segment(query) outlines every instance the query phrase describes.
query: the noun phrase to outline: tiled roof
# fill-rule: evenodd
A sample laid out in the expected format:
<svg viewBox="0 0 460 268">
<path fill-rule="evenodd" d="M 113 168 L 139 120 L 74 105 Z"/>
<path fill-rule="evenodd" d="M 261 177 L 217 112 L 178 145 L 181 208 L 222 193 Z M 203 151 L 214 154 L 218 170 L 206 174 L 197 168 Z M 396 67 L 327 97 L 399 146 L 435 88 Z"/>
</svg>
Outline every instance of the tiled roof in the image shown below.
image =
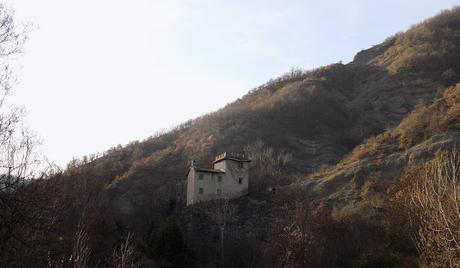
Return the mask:
<svg viewBox="0 0 460 268">
<path fill-rule="evenodd" d="M 215 174 L 219 173 L 222 174 L 226 172 L 221 171 L 223 170 L 209 169 L 195 167 L 195 170 L 198 172 L 213 173 L 217 173 Z"/>
</svg>

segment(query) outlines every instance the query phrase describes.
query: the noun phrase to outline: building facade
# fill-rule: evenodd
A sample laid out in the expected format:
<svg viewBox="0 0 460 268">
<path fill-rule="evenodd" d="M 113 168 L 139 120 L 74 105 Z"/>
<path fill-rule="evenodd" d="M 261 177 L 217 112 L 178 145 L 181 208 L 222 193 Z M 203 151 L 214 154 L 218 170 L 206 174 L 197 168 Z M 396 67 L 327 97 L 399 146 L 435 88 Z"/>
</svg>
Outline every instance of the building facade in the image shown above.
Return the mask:
<svg viewBox="0 0 460 268">
<path fill-rule="evenodd" d="M 233 198 L 241 196 L 248 192 L 249 174 L 249 164 L 250 160 L 240 155 L 236 155 L 227 153 L 223 153 L 215 158 L 213 165 L 213 169 L 198 168 L 193 160 L 187 176 L 187 205 L 191 205 L 196 203 L 215 199 L 226 198 Z"/>
</svg>

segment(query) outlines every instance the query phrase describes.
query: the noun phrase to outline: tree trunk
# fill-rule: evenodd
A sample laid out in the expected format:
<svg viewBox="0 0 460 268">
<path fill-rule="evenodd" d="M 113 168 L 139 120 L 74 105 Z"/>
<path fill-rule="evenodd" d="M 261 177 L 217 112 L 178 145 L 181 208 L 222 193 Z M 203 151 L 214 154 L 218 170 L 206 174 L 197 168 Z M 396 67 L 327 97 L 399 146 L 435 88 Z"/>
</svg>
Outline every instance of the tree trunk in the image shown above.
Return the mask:
<svg viewBox="0 0 460 268">
<path fill-rule="evenodd" d="M 220 230 L 220 234 L 221 250 L 221 267 L 224 267 L 225 265 L 224 247 L 224 227 L 221 227 Z"/>
</svg>

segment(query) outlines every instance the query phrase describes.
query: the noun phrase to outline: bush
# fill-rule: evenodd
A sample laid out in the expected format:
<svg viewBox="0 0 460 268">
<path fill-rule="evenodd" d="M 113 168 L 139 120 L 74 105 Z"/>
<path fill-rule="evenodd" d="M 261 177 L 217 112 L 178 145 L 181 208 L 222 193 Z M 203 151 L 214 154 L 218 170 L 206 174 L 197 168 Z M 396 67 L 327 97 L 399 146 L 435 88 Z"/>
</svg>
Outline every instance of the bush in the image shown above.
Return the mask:
<svg viewBox="0 0 460 268">
<path fill-rule="evenodd" d="M 156 264 L 160 267 L 189 267 L 193 266 L 195 259 L 193 253 L 188 248 L 184 240 L 180 229 L 174 216 L 170 216 L 166 221 L 159 226 L 151 235 L 151 236 L 146 242 L 143 248 L 144 253 L 148 256 L 154 259 Z"/>
<path fill-rule="evenodd" d="M 449 151 L 444 151 L 438 154 L 435 158 L 424 165 L 416 172 L 412 173 L 409 178 L 412 183 L 406 190 L 407 200 L 407 208 L 411 217 L 411 221 L 416 227 L 417 232 L 415 234 L 417 245 L 426 264 L 430 267 L 452 267 L 460 265 L 460 202 L 459 198 L 460 192 L 460 152 L 455 150 Z"/>
</svg>

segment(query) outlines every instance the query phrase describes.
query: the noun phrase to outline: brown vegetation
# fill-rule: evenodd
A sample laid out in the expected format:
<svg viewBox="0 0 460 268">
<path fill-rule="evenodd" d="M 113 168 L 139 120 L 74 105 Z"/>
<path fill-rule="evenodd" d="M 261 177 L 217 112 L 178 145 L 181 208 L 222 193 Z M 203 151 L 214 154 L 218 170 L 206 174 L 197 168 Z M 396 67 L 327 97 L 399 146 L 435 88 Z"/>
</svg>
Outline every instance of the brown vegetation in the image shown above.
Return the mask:
<svg viewBox="0 0 460 268">
<path fill-rule="evenodd" d="M 411 222 L 416 228 L 415 238 L 423 260 L 430 267 L 455 267 L 460 265 L 460 212 L 459 205 L 460 169 L 460 154 L 455 148 L 454 150 L 441 152 L 432 160 L 426 163 L 415 172 L 412 172 L 407 179 L 411 181 L 410 187 L 405 190 L 407 193 L 406 205 L 409 210 Z"/>
<path fill-rule="evenodd" d="M 415 267 L 417 259 L 409 235 L 416 226 L 418 243 L 425 261 L 442 265 L 456 262 L 456 218 L 436 210 L 436 202 L 455 210 L 450 196 L 453 188 L 440 187 L 438 180 L 419 181 L 418 188 L 397 184 L 398 178 L 385 181 L 383 171 L 388 155 L 407 150 L 437 135 L 458 130 L 460 112 L 458 74 L 460 8 L 446 12 L 388 40 L 383 44 L 364 52 L 369 61 L 356 61 L 347 65 L 335 64 L 307 72 L 296 69 L 251 91 L 244 97 L 211 114 L 205 115 L 143 141 L 115 147 L 100 155 L 72 161 L 65 170 L 43 175 L 44 179 L 24 184 L 33 175 L 28 168 L 34 163 L 29 132 L 18 131 L 12 140 L 11 130 L 21 130 L 19 110 L 0 116 L 0 161 L 5 164 L 0 181 L 0 219 L 0 267 L 18 266 L 135 267 L 143 261 L 149 265 L 176 267 L 195 262 L 186 244 L 197 241 L 183 241 L 181 226 L 172 220 L 171 214 L 182 214 L 180 190 L 190 158 L 205 163 L 222 151 L 246 151 L 252 159 L 250 194 L 233 214 L 233 233 L 227 231 L 229 227 L 225 210 L 211 215 L 205 230 L 217 229 L 215 242 L 221 244 L 218 250 L 197 254 L 211 258 L 197 261 L 201 265 L 217 264 L 216 259 L 220 257 L 220 266 L 239 266 L 250 263 L 254 266 L 319 267 Z M 397 188 L 411 189 L 411 211 L 415 224 L 425 221 L 426 225 L 408 225 L 404 193 Z M 256 217 L 257 228 L 269 230 L 269 236 L 256 236 L 244 231 L 249 217 Z M 0 45 L 0 58 L 18 51 L 13 48 L 23 40 L 11 39 L 7 46 Z M 283 197 L 282 203 L 272 202 L 285 189 L 299 188 L 300 195 Z M 322 195 L 307 183 L 319 180 L 330 195 Z M 9 90 L 8 73 L 0 78 L 0 89 Z M 342 182 L 351 177 L 349 185 L 324 178 L 335 175 Z M 451 85 L 438 100 L 433 101 L 444 85 Z M 10 28 L 2 28 L 0 23 L 0 36 L 14 37 L 7 34 Z M 269 193 L 263 191 L 269 186 L 282 188 Z M 309 178 L 310 173 L 327 164 L 328 166 Z M 437 178 L 432 169 L 425 169 L 430 178 Z M 256 214 L 260 207 L 266 209 L 268 215 Z M 12 21 L 10 13 L 0 13 L 4 15 L 7 23 Z M 253 255 L 265 253 L 263 260 L 255 259 Z M 366 202 L 366 210 L 353 205 Z M 393 97 L 399 97 L 400 105 L 393 104 Z M 438 216 L 446 218 L 443 226 Z M 255 202 L 256 209 L 248 210 Z M 423 93 L 417 93 L 424 84 Z M 415 107 L 408 117 L 404 116 Z"/>
<path fill-rule="evenodd" d="M 295 200 L 291 203 L 283 204 L 285 214 L 280 215 L 281 222 L 276 225 L 273 230 L 268 254 L 274 261 L 276 267 L 412 267 L 416 266 L 415 249 L 407 233 L 406 217 L 399 217 L 400 210 L 390 210 L 384 221 L 371 221 L 360 215 L 353 215 L 345 217 L 334 218 L 331 213 L 331 207 L 325 203 L 314 204 L 301 200 Z"/>
<path fill-rule="evenodd" d="M 413 70 L 433 73 L 438 75 L 442 75 L 447 82 L 458 79 L 459 70 L 457 60 L 460 56 L 460 36 L 458 29 L 460 26 L 460 8 L 458 7 L 451 10 L 443 11 L 440 15 L 425 21 L 413 27 L 408 31 L 397 35 L 387 41 L 392 44 L 377 60 L 378 64 L 386 65 L 389 70 L 394 73 L 400 72 L 406 70 Z"/>
<path fill-rule="evenodd" d="M 249 182 L 249 191 L 256 191 L 265 190 L 272 186 L 276 186 L 287 185 L 292 183 L 287 174 L 286 166 L 292 159 L 292 155 L 288 153 L 276 153 L 273 148 L 265 145 L 264 142 L 260 140 L 245 147 L 245 152 L 251 161 L 250 166 L 251 174 L 251 178 Z"/>
</svg>

